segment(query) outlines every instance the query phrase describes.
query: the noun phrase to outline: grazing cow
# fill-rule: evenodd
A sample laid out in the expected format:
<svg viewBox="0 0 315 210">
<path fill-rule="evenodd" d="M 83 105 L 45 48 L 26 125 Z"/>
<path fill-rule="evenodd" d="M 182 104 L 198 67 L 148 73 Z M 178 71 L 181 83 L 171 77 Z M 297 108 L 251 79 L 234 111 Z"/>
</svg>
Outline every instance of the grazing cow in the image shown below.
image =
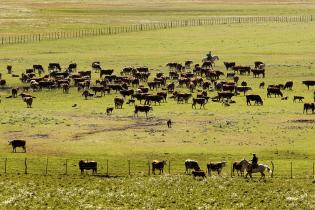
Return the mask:
<svg viewBox="0 0 315 210">
<path fill-rule="evenodd" d="M 153 112 L 153 108 L 151 106 L 145 105 L 135 105 L 135 107 L 134 114 L 138 116 L 138 112 L 145 112 L 147 118 L 147 114 L 151 109 Z"/>
<path fill-rule="evenodd" d="M 107 107 L 106 109 L 106 113 L 107 115 L 111 114 L 114 108 L 112 107 Z"/>
<path fill-rule="evenodd" d="M 196 104 L 199 104 L 200 106 L 200 110 L 202 106 L 205 110 L 205 104 L 207 103 L 207 99 L 203 98 L 193 98 L 192 101 L 192 108 L 195 108 L 196 110 Z"/>
<path fill-rule="evenodd" d="M 67 69 L 69 70 L 67 71 L 74 72 L 75 72 L 77 68 L 77 64 L 75 63 L 70 63 Z"/>
<path fill-rule="evenodd" d="M 87 100 L 89 96 L 90 98 L 94 96 L 95 95 L 91 93 L 87 90 L 84 90 L 82 94 L 83 97 L 84 95 L 86 101 Z"/>
<path fill-rule="evenodd" d="M 315 80 L 309 80 L 305 81 L 302 81 L 303 84 L 307 86 L 308 89 L 308 91 L 310 86 L 315 86 Z"/>
<path fill-rule="evenodd" d="M 80 160 L 79 163 L 79 168 L 81 172 L 81 175 L 84 171 L 85 170 L 92 170 L 93 175 L 95 173 L 96 175 L 97 171 L 97 162 L 95 161 L 90 161 Z"/>
<path fill-rule="evenodd" d="M 208 174 L 210 177 L 211 175 L 211 171 L 217 171 L 217 172 L 219 176 L 224 166 L 225 167 L 226 165 L 226 161 L 222 161 L 222 162 L 215 163 L 211 163 L 211 162 L 207 164 Z"/>
<path fill-rule="evenodd" d="M 287 89 L 292 90 L 293 85 L 293 81 L 287 81 L 284 86 L 284 89 Z"/>
<path fill-rule="evenodd" d="M 160 161 L 158 160 L 153 160 L 152 163 L 152 174 L 156 175 L 155 174 L 155 170 L 158 169 L 160 172 L 160 174 L 163 174 L 163 170 L 165 165 L 166 165 L 167 161 L 165 160 Z"/>
<path fill-rule="evenodd" d="M 124 103 L 124 99 L 117 96 L 114 98 L 115 109 L 122 109 L 123 103 Z"/>
<path fill-rule="evenodd" d="M 232 69 L 237 72 L 241 75 L 245 74 L 246 72 L 249 76 L 250 74 L 250 70 L 251 70 L 249 66 L 234 66 Z"/>
<path fill-rule="evenodd" d="M 12 146 L 13 151 L 11 152 L 16 152 L 16 148 L 18 147 L 22 147 L 25 153 L 26 151 L 26 141 L 24 140 L 11 140 L 13 141 L 9 141 L 9 145 L 13 145 Z"/>
<path fill-rule="evenodd" d="M 307 115 L 308 111 L 309 110 L 313 111 L 311 112 L 314 113 L 315 107 L 315 103 L 304 103 L 303 113 L 303 115 L 305 111 Z"/>
<path fill-rule="evenodd" d="M 5 86 L 6 84 L 6 80 L 0 80 L 0 86 Z"/>
<path fill-rule="evenodd" d="M 145 100 L 145 105 L 150 105 L 152 101 L 153 102 L 154 102 L 156 106 L 156 103 L 159 103 L 160 106 L 160 104 L 163 99 L 163 97 L 158 95 L 146 95 Z"/>
<path fill-rule="evenodd" d="M 302 96 L 294 96 L 293 101 L 294 102 L 296 102 L 296 100 L 299 100 L 299 102 L 303 102 L 304 97 Z"/>
<path fill-rule="evenodd" d="M 125 103 L 130 105 L 131 104 L 135 104 L 135 99 L 129 99 L 128 102 Z"/>
<path fill-rule="evenodd" d="M 174 92 L 173 95 L 176 100 L 177 98 L 177 103 L 188 103 L 189 98 L 193 97 L 192 96 L 192 94 L 190 93 L 180 93 Z"/>
<path fill-rule="evenodd" d="M 205 178 L 206 176 L 205 172 L 201 170 L 195 170 L 197 171 L 192 171 L 192 176 L 193 174 L 194 178 L 199 177 Z"/>
<path fill-rule="evenodd" d="M 237 64 L 234 62 L 224 62 L 224 64 L 226 68 L 227 71 L 230 67 L 231 69 Z"/>
<path fill-rule="evenodd" d="M 172 122 L 170 118 L 167 122 L 168 129 L 169 128 L 173 127 L 172 126 Z"/>
<path fill-rule="evenodd" d="M 199 171 L 200 169 L 200 168 L 197 161 L 189 159 L 185 160 L 185 173 L 188 174 L 190 169 L 194 169 L 195 171 Z"/>
<path fill-rule="evenodd" d="M 185 61 L 185 67 L 186 69 L 190 69 L 191 64 L 193 64 L 193 61 L 188 60 L 190 61 Z"/>
<path fill-rule="evenodd" d="M 167 96 L 167 92 L 158 92 L 157 95 L 163 98 L 163 101 L 166 102 Z"/>
<path fill-rule="evenodd" d="M 43 74 L 45 72 L 43 66 L 38 64 L 34 64 L 33 67 L 34 72 L 37 70 L 39 74 L 40 76 L 42 72 Z"/>
<path fill-rule="evenodd" d="M 263 105 L 263 101 L 261 97 L 259 95 L 255 95 L 253 94 L 251 95 L 246 95 L 246 99 L 247 105 L 251 105 L 250 101 L 255 101 L 255 105 L 259 105 L 257 104 Z"/>
<path fill-rule="evenodd" d="M 283 95 L 280 89 L 281 88 L 273 87 L 268 87 L 267 90 L 267 97 L 271 97 L 272 94 L 276 96 L 274 97 L 279 96 L 283 97 Z"/>
</svg>

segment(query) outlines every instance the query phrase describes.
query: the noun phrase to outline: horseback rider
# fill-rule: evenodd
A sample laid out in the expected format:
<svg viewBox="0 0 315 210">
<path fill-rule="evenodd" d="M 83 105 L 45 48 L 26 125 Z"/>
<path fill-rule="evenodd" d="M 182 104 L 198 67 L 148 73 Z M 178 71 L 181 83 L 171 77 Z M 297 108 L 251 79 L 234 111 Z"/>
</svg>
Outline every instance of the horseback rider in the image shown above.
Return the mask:
<svg viewBox="0 0 315 210">
<path fill-rule="evenodd" d="M 252 161 L 251 159 L 252 163 L 252 169 L 253 169 L 257 168 L 258 164 L 258 159 L 255 153 L 253 155 Z"/>
<path fill-rule="evenodd" d="M 212 54 L 210 50 L 209 53 L 205 56 L 207 56 L 207 60 L 211 60 L 212 58 Z"/>
</svg>

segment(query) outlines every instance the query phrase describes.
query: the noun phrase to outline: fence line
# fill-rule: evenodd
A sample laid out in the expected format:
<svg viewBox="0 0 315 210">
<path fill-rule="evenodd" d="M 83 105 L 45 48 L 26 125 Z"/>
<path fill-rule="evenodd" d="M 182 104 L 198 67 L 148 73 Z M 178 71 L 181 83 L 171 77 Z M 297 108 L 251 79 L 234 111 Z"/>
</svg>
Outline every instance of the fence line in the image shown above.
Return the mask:
<svg viewBox="0 0 315 210">
<path fill-rule="evenodd" d="M 70 39 L 74 39 L 78 38 L 95 36 L 112 35 L 116 34 L 134 32 L 155 30 L 164 29 L 195 26 L 221 24 L 251 23 L 268 22 L 311 22 L 315 20 L 312 15 L 309 16 L 238 16 L 216 17 L 211 17 L 200 19 L 177 20 L 171 21 L 144 24 L 140 24 L 120 26 L 110 26 L 101 28 L 87 29 L 80 29 L 75 31 L 61 32 L 47 32 L 35 34 L 26 34 L 20 35 L 4 36 L 0 37 L 0 45 L 13 44 L 20 44 L 52 40 Z"/>
<path fill-rule="evenodd" d="M 26 174 L 49 175 L 80 175 L 81 173 L 78 162 L 79 160 L 72 159 L 50 158 L 0 158 L 0 174 Z M 151 165 L 151 161 L 139 160 L 119 160 L 97 159 L 97 174 L 107 176 L 120 176 L 124 177 L 137 176 L 151 176 L 154 174 L 158 175 L 160 172 L 157 168 L 153 174 Z M 275 165 L 277 173 L 272 174 L 277 178 L 296 179 L 302 178 L 303 179 L 315 179 L 315 163 L 312 161 L 304 161 L 296 160 L 301 164 L 296 164 L 292 161 L 282 161 Z M 185 167 L 183 161 L 168 160 L 167 164 L 164 168 L 164 174 L 169 174 L 176 175 L 185 174 Z M 223 170 L 223 176 L 228 177 L 237 176 L 237 172 L 234 175 L 232 166 L 233 162 L 228 162 L 226 167 Z M 201 168 L 206 170 L 206 161 L 200 161 L 199 164 Z M 85 171 L 85 173 L 92 174 L 92 171 Z"/>
</svg>

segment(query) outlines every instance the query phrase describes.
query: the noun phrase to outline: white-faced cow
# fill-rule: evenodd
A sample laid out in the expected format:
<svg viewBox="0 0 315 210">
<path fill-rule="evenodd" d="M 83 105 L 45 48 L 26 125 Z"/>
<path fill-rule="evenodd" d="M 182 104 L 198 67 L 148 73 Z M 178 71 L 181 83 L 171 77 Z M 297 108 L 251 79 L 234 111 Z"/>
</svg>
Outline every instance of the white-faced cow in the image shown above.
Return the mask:
<svg viewBox="0 0 315 210">
<path fill-rule="evenodd" d="M 167 161 L 165 160 L 160 161 L 158 160 L 153 160 L 152 163 L 152 174 L 155 174 L 155 171 L 156 169 L 160 171 L 160 174 L 163 174 L 163 170 L 165 165 L 166 165 Z"/>
<path fill-rule="evenodd" d="M 189 159 L 185 160 L 185 173 L 188 174 L 191 169 L 196 170 L 194 171 L 199 171 L 200 169 L 200 168 L 197 161 Z"/>
<path fill-rule="evenodd" d="M 26 151 L 26 141 L 24 140 L 11 140 L 13 141 L 9 141 L 9 145 L 12 145 L 13 152 L 16 152 L 16 148 L 18 147 L 22 147 L 25 153 Z"/>
</svg>

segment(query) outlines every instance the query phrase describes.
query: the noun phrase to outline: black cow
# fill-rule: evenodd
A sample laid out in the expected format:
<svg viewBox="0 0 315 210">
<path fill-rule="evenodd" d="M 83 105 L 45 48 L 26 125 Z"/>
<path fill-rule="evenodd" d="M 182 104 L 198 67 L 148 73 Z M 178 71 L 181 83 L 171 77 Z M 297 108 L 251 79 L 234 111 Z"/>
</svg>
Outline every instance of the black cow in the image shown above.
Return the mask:
<svg viewBox="0 0 315 210">
<path fill-rule="evenodd" d="M 93 62 L 91 66 L 92 66 L 92 70 L 96 71 L 94 72 L 99 72 L 101 70 L 101 66 L 99 61 L 94 61 L 96 62 Z"/>
<path fill-rule="evenodd" d="M 205 104 L 207 103 L 207 99 L 205 98 L 193 98 L 192 101 L 192 108 L 195 108 L 196 110 L 196 104 L 199 104 L 200 106 L 200 110 L 202 106 L 205 110 Z"/>
<path fill-rule="evenodd" d="M 293 101 L 294 102 L 296 102 L 296 100 L 299 100 L 299 102 L 303 102 L 304 97 L 302 96 L 294 96 Z"/>
<path fill-rule="evenodd" d="M 122 109 L 123 103 L 124 103 L 124 99 L 116 96 L 114 99 L 115 108 L 118 109 Z"/>
<path fill-rule="evenodd" d="M 18 93 L 18 89 L 16 88 L 12 88 L 11 93 L 12 94 L 12 98 L 16 98 Z"/>
<path fill-rule="evenodd" d="M 307 115 L 308 111 L 308 110 L 312 110 L 312 113 L 314 113 L 315 107 L 315 103 L 304 103 L 303 114 L 305 111 Z"/>
<path fill-rule="evenodd" d="M 185 173 L 186 173 L 188 174 L 190 169 L 195 169 L 193 170 L 199 171 L 200 169 L 200 168 L 197 161 L 189 159 L 188 159 L 186 160 L 185 161 L 185 170 L 186 168 Z"/>
<path fill-rule="evenodd" d="M 111 114 L 114 108 L 112 107 L 107 107 L 106 109 L 106 113 L 107 115 Z"/>
<path fill-rule="evenodd" d="M 150 110 L 154 110 L 153 109 L 151 106 L 145 105 L 135 105 L 135 107 L 134 114 L 138 116 L 138 112 L 145 112 L 147 118 L 147 114 Z"/>
<path fill-rule="evenodd" d="M 307 86 L 308 90 L 310 86 L 315 86 L 315 80 L 308 80 L 306 81 L 302 81 L 303 84 Z"/>
<path fill-rule="evenodd" d="M 226 68 L 227 71 L 229 68 L 233 68 L 236 64 L 235 62 L 224 62 L 224 64 Z"/>
<path fill-rule="evenodd" d="M 155 174 L 155 170 L 158 169 L 160 172 L 160 174 L 163 174 L 163 170 L 165 165 L 166 165 L 167 161 L 165 160 L 160 161 L 158 160 L 153 160 L 152 163 L 152 174 Z"/>
<path fill-rule="evenodd" d="M 48 68 L 49 71 L 53 71 L 58 70 L 56 71 L 61 71 L 61 68 L 59 63 L 49 63 Z"/>
<path fill-rule="evenodd" d="M 292 90 L 293 85 L 293 81 L 287 81 L 284 86 L 284 89 L 287 89 Z"/>
<path fill-rule="evenodd" d="M 0 80 L 0 86 L 5 86 L 6 84 L 6 80 L 2 80 L 4 79 Z"/>
<path fill-rule="evenodd" d="M 244 94 L 245 97 L 246 92 L 250 90 L 252 90 L 252 88 L 251 87 L 243 86 L 239 86 L 241 87 L 236 87 L 236 92 L 238 93 L 239 92 L 243 92 Z"/>
<path fill-rule="evenodd" d="M 27 108 L 32 108 L 33 97 L 23 97 L 23 101 L 27 104 Z"/>
<path fill-rule="evenodd" d="M 247 105 L 251 105 L 250 101 L 254 101 L 256 106 L 256 104 L 259 105 L 257 104 L 263 105 L 263 101 L 261 97 L 259 95 L 255 95 L 253 94 L 251 95 L 246 95 L 246 99 Z"/>
<path fill-rule="evenodd" d="M 268 87 L 267 90 L 267 97 L 271 97 L 272 94 L 276 96 L 274 97 L 279 96 L 283 97 L 283 93 L 281 92 L 280 88 L 276 87 Z"/>
<path fill-rule="evenodd" d="M 230 100 L 234 95 L 235 94 L 228 91 L 224 91 L 222 92 L 218 92 L 218 97 L 219 101 L 223 101 L 223 99 L 227 99 Z"/>
<path fill-rule="evenodd" d="M 40 76 L 42 72 L 43 74 L 45 72 L 43 66 L 39 64 L 34 64 L 33 67 L 34 72 L 37 70 L 39 74 Z"/>
<path fill-rule="evenodd" d="M 105 87 L 101 86 L 91 86 L 90 88 L 94 93 L 95 97 L 97 93 L 100 92 L 102 97 L 105 91 Z"/>
<path fill-rule="evenodd" d="M 97 173 L 97 162 L 95 161 L 90 161 L 80 160 L 79 163 L 79 168 L 81 172 L 81 175 L 84 171 L 85 170 L 92 170 L 93 175 L 95 173 Z"/>
<path fill-rule="evenodd" d="M 211 162 L 207 164 L 208 174 L 210 177 L 211 175 L 211 171 L 217 171 L 217 172 L 219 176 L 222 170 L 226 165 L 226 161 L 222 161 L 222 162 L 215 163 L 211 163 Z"/>
<path fill-rule="evenodd" d="M 113 69 L 109 69 L 107 70 L 100 70 L 100 78 L 104 75 L 112 75 L 114 71 Z"/>
<path fill-rule="evenodd" d="M 22 147 L 25 153 L 26 151 L 26 141 L 24 140 L 11 140 L 13 141 L 9 141 L 9 145 L 13 145 L 12 146 L 13 151 L 11 152 L 16 152 L 16 148 L 18 147 Z"/>
<path fill-rule="evenodd" d="M 134 90 L 132 89 L 128 90 L 121 90 L 120 93 L 125 99 L 125 96 L 130 96 L 134 94 Z"/>
<path fill-rule="evenodd" d="M 265 64 L 263 62 L 259 61 L 256 61 L 254 62 L 255 68 L 261 68 L 265 67 Z"/>
<path fill-rule="evenodd" d="M 205 178 L 206 176 L 205 172 L 201 170 L 195 170 L 197 171 L 192 171 L 192 176 L 193 174 L 194 178 L 199 177 Z"/>
<path fill-rule="evenodd" d="M 160 104 L 163 99 L 163 97 L 158 95 L 147 95 L 145 98 L 145 105 L 151 105 L 151 102 L 154 102 L 156 106 L 156 103 L 159 103 L 160 106 Z"/>
</svg>

